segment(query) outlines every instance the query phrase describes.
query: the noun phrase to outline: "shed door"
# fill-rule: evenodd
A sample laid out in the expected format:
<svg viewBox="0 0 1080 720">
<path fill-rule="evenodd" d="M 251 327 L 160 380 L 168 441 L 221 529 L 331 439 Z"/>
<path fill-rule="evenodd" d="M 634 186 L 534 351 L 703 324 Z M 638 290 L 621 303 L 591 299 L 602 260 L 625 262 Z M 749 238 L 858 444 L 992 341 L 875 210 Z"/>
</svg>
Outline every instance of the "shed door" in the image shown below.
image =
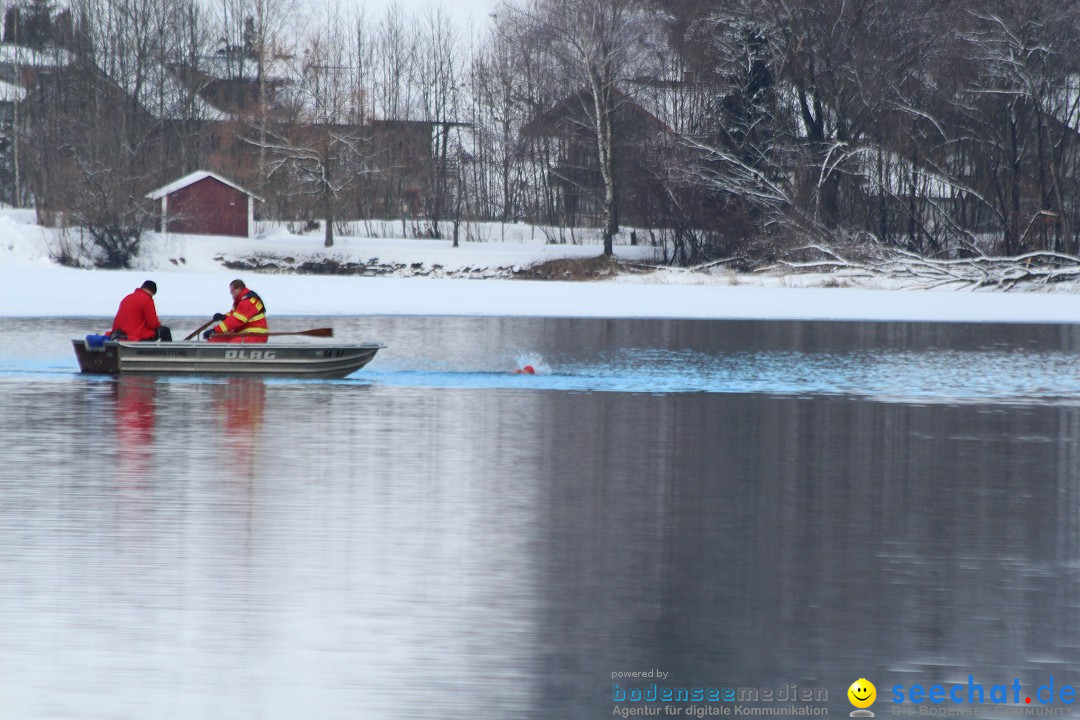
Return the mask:
<svg viewBox="0 0 1080 720">
<path fill-rule="evenodd" d="M 229 196 L 214 208 L 213 230 L 216 234 L 247 237 L 248 233 L 247 222 L 248 217 L 247 198 L 237 193 Z"/>
</svg>

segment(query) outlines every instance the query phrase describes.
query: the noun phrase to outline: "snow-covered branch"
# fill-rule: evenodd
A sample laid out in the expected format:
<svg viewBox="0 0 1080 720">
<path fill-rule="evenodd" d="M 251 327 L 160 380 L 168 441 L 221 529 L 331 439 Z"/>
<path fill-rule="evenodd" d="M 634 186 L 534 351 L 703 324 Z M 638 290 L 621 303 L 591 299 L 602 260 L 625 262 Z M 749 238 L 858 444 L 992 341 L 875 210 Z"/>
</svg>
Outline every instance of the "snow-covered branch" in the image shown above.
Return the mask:
<svg viewBox="0 0 1080 720">
<path fill-rule="evenodd" d="M 951 286 L 957 289 L 973 290 L 985 287 L 991 287 L 1008 290 L 1022 283 L 1042 285 L 1060 282 L 1072 282 L 1080 280 L 1080 257 L 1061 253 L 1041 251 L 1027 253 L 1013 257 L 987 256 L 953 259 L 928 258 L 903 249 L 879 247 L 873 252 L 858 260 L 846 256 L 835 248 L 819 244 L 810 244 L 801 249 L 818 255 L 818 259 L 799 261 L 779 261 L 782 266 L 803 271 L 846 271 L 879 278 L 913 281 L 920 287 L 929 288 Z"/>
</svg>

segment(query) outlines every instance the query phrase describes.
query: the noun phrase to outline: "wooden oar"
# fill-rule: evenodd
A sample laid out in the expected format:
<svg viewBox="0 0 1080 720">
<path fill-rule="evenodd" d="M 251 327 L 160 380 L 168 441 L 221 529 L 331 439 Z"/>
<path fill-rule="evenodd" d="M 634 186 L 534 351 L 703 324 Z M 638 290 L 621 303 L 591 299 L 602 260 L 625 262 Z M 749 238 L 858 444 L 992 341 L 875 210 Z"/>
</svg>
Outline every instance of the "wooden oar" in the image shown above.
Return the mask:
<svg viewBox="0 0 1080 720">
<path fill-rule="evenodd" d="M 333 337 L 333 328 L 317 328 L 303 331 L 285 332 L 273 332 L 260 334 L 256 333 L 216 333 L 211 336 L 213 338 L 260 337 L 294 335 L 318 337 Z"/>
<path fill-rule="evenodd" d="M 201 326 L 190 334 L 184 338 L 184 341 L 188 341 L 193 339 L 201 332 L 216 322 L 219 322 L 212 319 Z"/>
</svg>

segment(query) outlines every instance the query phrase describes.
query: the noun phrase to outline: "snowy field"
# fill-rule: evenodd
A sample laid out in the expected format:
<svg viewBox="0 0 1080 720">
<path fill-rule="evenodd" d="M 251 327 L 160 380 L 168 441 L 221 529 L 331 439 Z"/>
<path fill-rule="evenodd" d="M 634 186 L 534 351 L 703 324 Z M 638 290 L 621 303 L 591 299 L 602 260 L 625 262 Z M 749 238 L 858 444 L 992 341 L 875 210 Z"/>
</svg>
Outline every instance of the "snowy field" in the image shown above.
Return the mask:
<svg viewBox="0 0 1080 720">
<path fill-rule="evenodd" d="M 0 317 L 112 317 L 120 298 L 149 277 L 158 283 L 157 307 L 161 316 L 208 316 L 229 306 L 228 281 L 239 275 L 264 297 L 275 315 L 506 315 L 510 316 L 850 320 L 1055 323 L 1080 322 L 1080 290 L 1073 284 L 1055 286 L 1052 292 L 928 291 L 867 286 L 863 280 L 808 273 L 737 274 L 725 271 L 709 274 L 670 269 L 591 282 L 545 282 L 507 279 L 515 270 L 546 260 L 569 257 L 588 258 L 599 254 L 599 245 L 547 245 L 545 232 L 526 226 L 470 226 L 469 237 L 486 239 L 452 248 L 449 240 L 388 238 L 401 223 L 369 224 L 362 228 L 381 237 L 338 237 L 333 248 L 323 249 L 321 233 L 294 235 L 282 227 L 261 229 L 260 236 L 249 239 L 206 236 L 147 234 L 134 271 L 79 270 L 62 267 L 51 259 L 72 236 L 34 225 L 33 210 L 0 210 Z M 284 267 L 329 261 L 380 266 L 387 274 L 378 277 L 310 275 L 228 269 L 223 263 L 256 260 Z M 653 247 L 618 245 L 617 258 L 647 265 L 655 262 Z M 822 287 L 839 284 L 857 287 Z"/>
</svg>

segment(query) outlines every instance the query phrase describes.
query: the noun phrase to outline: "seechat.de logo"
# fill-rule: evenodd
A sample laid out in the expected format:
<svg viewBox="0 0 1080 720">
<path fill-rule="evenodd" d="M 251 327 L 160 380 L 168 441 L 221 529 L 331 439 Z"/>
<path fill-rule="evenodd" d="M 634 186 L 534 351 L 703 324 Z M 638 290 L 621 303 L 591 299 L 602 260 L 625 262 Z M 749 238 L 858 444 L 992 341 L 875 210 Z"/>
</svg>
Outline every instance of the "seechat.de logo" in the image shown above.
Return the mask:
<svg viewBox="0 0 1080 720">
<path fill-rule="evenodd" d="M 856 709 L 850 713 L 850 717 L 874 717 L 874 713 L 867 709 L 876 701 L 876 688 L 873 683 L 864 678 L 860 678 L 852 683 L 847 692 L 848 698 L 851 703 Z"/>
</svg>

